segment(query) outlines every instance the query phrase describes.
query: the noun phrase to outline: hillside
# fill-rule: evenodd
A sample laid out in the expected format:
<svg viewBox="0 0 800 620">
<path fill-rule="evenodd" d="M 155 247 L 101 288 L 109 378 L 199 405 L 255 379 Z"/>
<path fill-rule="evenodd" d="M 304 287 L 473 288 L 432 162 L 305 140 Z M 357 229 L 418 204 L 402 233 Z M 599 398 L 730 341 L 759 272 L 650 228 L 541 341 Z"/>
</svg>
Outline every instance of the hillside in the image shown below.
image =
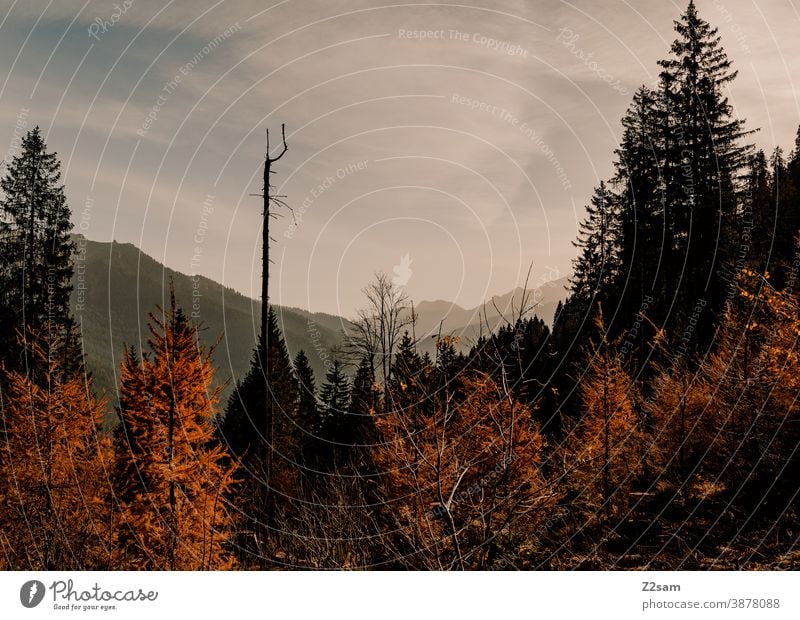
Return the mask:
<svg viewBox="0 0 800 620">
<path fill-rule="evenodd" d="M 193 277 L 168 268 L 129 243 L 89 241 L 76 236 L 86 250 L 76 261 L 71 307 L 82 331 L 84 349 L 88 365 L 94 376 L 98 393 L 108 394 L 114 403 L 116 373 L 125 346 L 134 345 L 138 351 L 146 349 L 148 313 L 153 312 L 167 300 L 170 279 L 174 281 L 177 299 L 184 310 L 203 323 L 202 338 L 207 345 L 217 343 L 213 361 L 218 370 L 217 378 L 224 386 L 223 403 L 227 398 L 236 380 L 247 372 L 256 338 L 260 313 L 260 303 L 205 277 Z M 462 349 L 468 349 L 479 333 L 484 313 L 492 330 L 511 315 L 512 302 L 518 308 L 522 288 L 504 295 L 495 297 L 483 306 L 467 309 L 446 301 L 423 301 L 416 306 L 418 321 L 416 331 L 421 350 L 432 352 L 441 322 L 442 333 L 460 335 Z M 319 385 L 324 378 L 326 360 L 330 360 L 342 341 L 342 330 L 348 330 L 351 325 L 345 318 L 323 313 L 314 313 L 296 308 L 276 306 L 281 328 L 292 356 L 301 348 L 306 351 Z M 531 292 L 529 300 L 538 302 L 531 312 L 550 322 L 557 304 L 564 296 L 565 278 L 545 284 Z"/>
<path fill-rule="evenodd" d="M 87 363 L 95 378 L 97 391 L 114 397 L 116 374 L 125 345 L 134 345 L 139 352 L 146 347 L 148 313 L 153 312 L 167 300 L 170 280 L 174 280 L 177 299 L 187 313 L 194 312 L 203 324 L 202 338 L 207 345 L 218 343 L 214 356 L 218 380 L 225 385 L 223 399 L 227 398 L 235 380 L 247 372 L 256 337 L 260 313 L 260 303 L 204 277 L 194 278 L 165 267 L 130 243 L 108 243 L 85 240 L 85 254 L 78 255 L 73 282 L 71 308 L 81 328 Z M 324 376 L 324 359 L 341 341 L 340 330 L 347 322 L 339 317 L 289 308 L 275 307 L 291 354 L 304 347 L 317 377 Z"/>
<path fill-rule="evenodd" d="M 492 331 L 516 315 L 522 302 L 523 289 L 520 287 L 508 293 L 494 296 L 483 304 L 473 308 L 464 308 L 454 303 L 442 300 L 421 302 L 414 307 L 417 318 L 417 336 L 426 339 L 439 333 L 440 326 L 443 334 L 453 334 L 461 337 L 463 346 L 473 342 L 481 332 L 486 333 L 487 329 Z M 536 315 L 550 325 L 559 302 L 566 298 L 567 277 L 550 281 L 534 289 L 528 289 L 525 299 L 526 316 Z"/>
</svg>

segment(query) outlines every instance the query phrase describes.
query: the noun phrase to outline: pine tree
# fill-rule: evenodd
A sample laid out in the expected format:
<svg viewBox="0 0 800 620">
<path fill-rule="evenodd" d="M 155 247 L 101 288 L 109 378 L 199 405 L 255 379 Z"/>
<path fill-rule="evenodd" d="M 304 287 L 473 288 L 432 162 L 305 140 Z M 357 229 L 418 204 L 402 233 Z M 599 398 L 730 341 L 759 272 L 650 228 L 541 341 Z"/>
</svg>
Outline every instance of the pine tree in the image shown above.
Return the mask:
<svg viewBox="0 0 800 620">
<path fill-rule="evenodd" d="M 746 241 L 750 247 L 749 261 L 750 267 L 763 274 L 771 270 L 774 266 L 774 247 L 776 221 L 775 212 L 776 205 L 772 179 L 764 152 L 759 150 L 751 158 L 745 180 L 746 188 L 744 199 L 742 203 L 743 223 L 751 225 L 751 233 Z"/>
<path fill-rule="evenodd" d="M 617 188 L 620 222 L 617 229 L 620 267 L 613 290 L 620 296 L 621 329 L 629 330 L 637 320 L 640 311 L 647 308 L 649 318 L 657 322 L 663 319 L 665 312 L 654 303 L 656 299 L 663 300 L 668 298 L 663 261 L 670 260 L 672 250 L 665 245 L 664 224 L 665 213 L 662 190 L 661 166 L 663 145 L 658 135 L 659 107 L 658 94 L 642 86 L 635 94 L 631 106 L 622 120 L 623 134 L 620 146 L 616 151 L 615 175 L 613 181 Z M 636 330 L 635 340 L 639 353 L 651 335 L 644 326 Z"/>
<path fill-rule="evenodd" d="M 425 366 L 416 349 L 416 343 L 406 330 L 401 340 L 392 366 L 392 379 L 389 392 L 392 408 L 401 410 L 411 406 L 424 406 L 423 401 L 427 400 L 430 368 Z"/>
<path fill-rule="evenodd" d="M 345 412 L 349 402 L 349 383 L 338 360 L 335 360 L 326 375 L 326 381 L 322 386 L 320 392 L 320 412 L 322 424 L 326 424 L 328 419 L 335 419 Z"/>
<path fill-rule="evenodd" d="M 349 413 L 362 416 L 368 416 L 374 413 L 374 399 L 376 384 L 369 359 L 365 356 L 357 368 L 350 393 L 350 398 Z M 397 379 L 396 373 L 393 378 L 393 381 Z"/>
<path fill-rule="evenodd" d="M 302 429 L 297 422 L 298 388 L 286 346 L 274 310 L 270 308 L 268 316 L 268 336 L 270 364 L 270 375 L 269 379 L 272 416 L 268 416 L 266 408 L 266 382 L 259 354 L 259 346 L 254 350 L 249 372 L 237 385 L 227 404 L 225 415 L 220 425 L 221 440 L 227 445 L 232 455 L 252 462 L 256 459 L 266 463 L 267 453 L 271 453 L 270 462 L 276 457 L 291 461 L 296 453 Z"/>
<path fill-rule="evenodd" d="M 68 364 L 78 357 L 74 349 L 68 351 L 67 347 L 74 345 L 73 325 L 69 310 L 69 299 L 73 269 L 71 259 L 74 249 L 70 236 L 71 229 L 70 212 L 61 182 L 60 164 L 55 153 L 49 153 L 37 126 L 23 138 L 20 153 L 8 165 L 6 174 L 0 181 L 3 196 L 0 200 L 0 355 L 9 369 L 21 369 L 27 367 L 22 358 L 24 346 L 18 346 L 17 333 L 26 333 L 25 327 L 39 333 L 46 325 L 49 338 L 60 341 L 63 370 L 77 370 Z M 28 366 L 36 359 L 31 355 Z"/>
<path fill-rule="evenodd" d="M 794 148 L 791 152 L 787 166 L 787 171 L 794 187 L 800 191 L 800 127 L 798 127 L 795 138 Z"/>
<path fill-rule="evenodd" d="M 700 349 L 713 337 L 712 322 L 720 318 L 731 293 L 731 276 L 746 265 L 749 256 L 742 257 L 748 227 L 741 203 L 746 196 L 743 174 L 752 148 L 742 142 L 748 134 L 742 121 L 733 117 L 733 110 L 724 92 L 736 74 L 722 48 L 717 31 L 699 17 L 693 1 L 675 24 L 677 37 L 671 48 L 671 57 L 659 63 L 662 68 L 658 90 L 639 88 L 622 122 L 623 134 L 616 156 L 613 193 L 601 183 L 590 204 L 577 241 L 579 251 L 571 281 L 571 291 L 554 324 L 553 345 L 570 368 L 577 360 L 569 359 L 577 344 L 592 336 L 593 304 L 600 303 L 612 312 L 609 337 L 624 336 L 626 354 L 641 362 L 653 352 L 645 350 L 657 330 L 664 328 L 672 337 L 682 341 L 687 354 Z M 556 388 L 568 399 L 575 385 L 563 375 L 555 378 Z M 565 401 L 559 407 L 571 409 L 575 406 Z"/>
<path fill-rule="evenodd" d="M 297 406 L 297 424 L 302 435 L 300 444 L 307 444 L 314 431 L 314 426 L 317 419 L 317 402 L 314 372 L 304 351 L 300 350 L 295 357 L 293 364 L 294 372 L 297 382 L 298 401 Z"/>
<path fill-rule="evenodd" d="M 772 282 L 774 286 L 783 287 L 791 270 L 791 264 L 795 261 L 797 249 L 795 241 L 800 227 L 800 196 L 797 185 L 790 171 L 790 165 L 786 162 L 781 148 L 777 147 L 774 151 L 769 163 L 772 181 L 771 191 L 769 197 L 772 201 L 771 207 L 775 214 L 775 228 L 772 238 L 772 258 L 770 271 L 773 275 Z"/>
<path fill-rule="evenodd" d="M 233 486 L 235 470 L 223 448 L 214 441 L 214 421 L 219 389 L 213 385 L 214 371 L 209 352 L 200 342 L 198 331 L 178 306 L 171 291 L 170 308 L 159 317 L 151 313 L 149 325 L 151 336 L 148 341 L 153 356 L 144 356 L 140 363 L 130 351 L 124 359 L 121 371 L 120 414 L 123 431 L 115 443 L 116 459 L 114 489 L 119 506 L 114 541 L 114 559 L 117 567 L 131 569 L 199 570 L 231 568 L 232 560 L 227 544 L 231 536 L 232 520 L 228 504 Z"/>
<path fill-rule="evenodd" d="M 436 357 L 434 365 L 436 380 L 432 386 L 438 390 L 441 397 L 446 399 L 448 394 L 458 393 L 460 388 L 459 375 L 466 364 L 464 356 L 457 351 L 456 346 L 461 341 L 458 336 L 445 335 L 438 338 L 436 342 Z"/>
<path fill-rule="evenodd" d="M 337 444 L 344 443 L 347 426 L 346 420 L 350 401 L 350 387 L 349 382 L 338 360 L 335 360 L 326 375 L 326 380 L 321 387 L 318 412 L 317 435 L 320 439 L 318 455 L 322 463 L 332 467 L 337 455 Z"/>
<path fill-rule="evenodd" d="M 671 47 L 671 58 L 660 61 L 664 155 L 665 198 L 668 209 L 665 220 L 671 246 L 669 291 L 678 291 L 680 317 L 677 332 L 685 327 L 699 299 L 706 300 L 707 308 L 697 322 L 698 344 L 710 336 L 710 322 L 721 314 L 725 296 L 723 271 L 737 268 L 735 253 L 739 245 L 736 208 L 740 176 L 749 159 L 751 147 L 740 144 L 746 134 L 743 121 L 733 118 L 733 109 L 725 94 L 726 87 L 737 75 L 721 46 L 718 31 L 698 16 L 694 1 L 690 0 L 686 11 L 674 25 L 677 36 Z"/>
<path fill-rule="evenodd" d="M 240 561 L 254 561 L 258 567 L 266 567 L 271 543 L 270 534 L 277 505 L 291 495 L 296 481 L 305 431 L 297 416 L 299 398 L 297 382 L 274 309 L 270 307 L 267 317 L 268 364 L 262 364 L 263 341 L 255 348 L 248 374 L 239 382 L 228 400 L 224 417 L 218 427 L 219 439 L 247 474 L 235 499 L 236 509 L 240 517 L 238 549 Z M 264 375 L 269 367 L 269 383 Z"/>
<path fill-rule="evenodd" d="M 369 358 L 365 355 L 357 368 L 350 387 L 348 412 L 353 418 L 348 424 L 352 429 L 353 438 L 367 441 L 367 436 L 371 434 L 367 430 L 371 424 L 372 416 L 377 413 L 376 404 L 380 399 L 380 387 L 377 382 Z"/>
<path fill-rule="evenodd" d="M 579 251 L 578 258 L 574 261 L 573 274 L 570 281 L 572 298 L 583 306 L 584 312 L 594 314 L 593 307 L 612 297 L 620 267 L 618 258 L 619 230 L 619 222 L 615 197 L 602 181 L 596 189 L 589 205 L 586 209 L 587 214 L 580 226 L 578 240 L 575 244 Z"/>
<path fill-rule="evenodd" d="M 109 568 L 110 536 L 110 513 L 104 474 L 110 462 L 110 444 L 101 429 L 106 403 L 93 398 L 91 380 L 81 375 L 64 372 L 59 356 L 49 356 L 50 349 L 60 345 L 51 335 L 28 331 L 26 338 L 29 353 L 43 372 L 35 383 L 26 373 L 13 370 L 3 372 L 6 389 L 3 395 L 2 428 L 6 431 L 0 443 L 0 467 L 4 473 L 0 486 L 0 568 L 18 570 L 100 570 Z"/>
</svg>

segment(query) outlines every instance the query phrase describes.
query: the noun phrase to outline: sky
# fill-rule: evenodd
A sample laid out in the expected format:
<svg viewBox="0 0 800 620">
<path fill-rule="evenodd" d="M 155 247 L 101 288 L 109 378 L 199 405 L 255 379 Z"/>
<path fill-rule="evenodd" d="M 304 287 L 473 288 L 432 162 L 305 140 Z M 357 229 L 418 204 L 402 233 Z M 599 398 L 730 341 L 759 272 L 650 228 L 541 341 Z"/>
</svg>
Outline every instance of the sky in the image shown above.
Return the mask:
<svg viewBox="0 0 800 620">
<path fill-rule="evenodd" d="M 377 271 L 387 272 L 416 300 L 445 299 L 469 308 L 523 284 L 530 266 L 532 286 L 569 274 L 577 228 L 593 187 L 611 175 L 621 119 L 637 86 L 658 81 L 658 60 L 668 56 L 673 22 L 685 8 L 684 2 L 518 0 L 419 2 L 288 0 L 72 1 L 20 0 L 0 4 L 0 157 L 7 161 L 18 153 L 18 134 L 39 124 L 50 150 L 58 152 L 76 230 L 92 240 L 134 243 L 156 259 L 183 273 L 200 273 L 254 298 L 260 295 L 261 202 L 259 194 L 267 128 L 275 148 L 284 122 L 289 151 L 274 167 L 273 185 L 294 211 L 272 221 L 271 302 L 351 317 L 364 305 L 361 291 Z M 697 0 L 700 15 L 716 27 L 739 75 L 727 94 L 759 147 L 792 149 L 800 115 L 795 79 L 800 79 L 800 8 L 798 0 Z"/>
</svg>

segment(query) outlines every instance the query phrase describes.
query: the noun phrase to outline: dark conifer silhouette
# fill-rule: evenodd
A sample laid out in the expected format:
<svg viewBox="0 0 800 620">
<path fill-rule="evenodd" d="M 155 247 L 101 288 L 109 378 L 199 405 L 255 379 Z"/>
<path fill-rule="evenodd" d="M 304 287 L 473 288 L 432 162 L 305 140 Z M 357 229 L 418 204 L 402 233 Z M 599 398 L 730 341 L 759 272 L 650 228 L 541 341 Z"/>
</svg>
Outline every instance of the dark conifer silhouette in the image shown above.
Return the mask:
<svg viewBox="0 0 800 620">
<path fill-rule="evenodd" d="M 7 170 L 0 183 L 3 194 L 0 205 L 0 357 L 9 368 L 32 370 L 37 356 L 30 355 L 27 363 L 23 357 L 25 339 L 19 347 L 17 333 L 26 334 L 26 328 L 38 333 L 46 333 L 51 340 L 60 340 L 64 372 L 74 371 L 79 360 L 69 305 L 73 270 L 72 259 L 74 245 L 70 238 L 71 216 L 62 184 L 60 163 L 55 153 L 49 151 L 37 126 L 23 137 L 20 154 L 7 163 Z"/>
</svg>

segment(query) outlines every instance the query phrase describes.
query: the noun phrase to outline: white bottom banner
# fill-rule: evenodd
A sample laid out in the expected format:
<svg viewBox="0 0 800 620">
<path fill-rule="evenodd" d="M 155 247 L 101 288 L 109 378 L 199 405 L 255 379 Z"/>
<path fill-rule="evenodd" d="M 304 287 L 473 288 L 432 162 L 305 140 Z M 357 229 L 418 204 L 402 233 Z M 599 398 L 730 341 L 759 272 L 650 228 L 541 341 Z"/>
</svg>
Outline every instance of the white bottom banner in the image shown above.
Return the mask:
<svg viewBox="0 0 800 620">
<path fill-rule="evenodd" d="M 66 572 L 0 572 L 2 618 L 179 618 L 189 614 L 201 618 L 225 617 L 245 613 L 256 613 L 258 618 L 287 618 L 410 619 L 453 618 L 464 619 L 527 618 L 743 618 L 799 618 L 798 575 L 788 572 L 537 572 L 409 573 L 387 572 L 252 572 L 206 573 Z"/>
</svg>

